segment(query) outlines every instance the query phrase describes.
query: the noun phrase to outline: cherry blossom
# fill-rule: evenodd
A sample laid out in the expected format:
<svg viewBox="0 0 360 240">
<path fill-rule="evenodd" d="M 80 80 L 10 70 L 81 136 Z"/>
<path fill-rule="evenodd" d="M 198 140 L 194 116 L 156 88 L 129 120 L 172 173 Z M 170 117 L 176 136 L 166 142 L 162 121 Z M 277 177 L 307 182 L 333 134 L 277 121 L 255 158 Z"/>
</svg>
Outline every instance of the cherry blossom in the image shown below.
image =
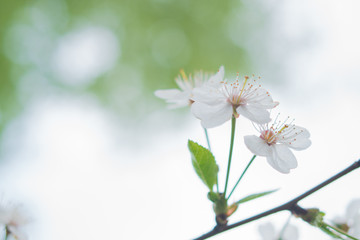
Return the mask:
<svg viewBox="0 0 360 240">
<path fill-rule="evenodd" d="M 201 120 L 201 123 L 204 128 L 212 128 L 220 125 L 231 119 L 233 116 L 237 118 L 241 115 L 257 123 L 266 123 L 271 121 L 269 112 L 266 109 L 271 109 L 277 106 L 279 102 L 274 102 L 269 93 L 258 84 L 257 83 L 257 79 L 254 78 L 250 79 L 247 75 L 241 83 L 239 80 L 239 74 L 234 82 L 228 82 L 219 78 L 217 83 L 209 84 L 193 89 L 193 97 L 194 103 L 191 107 L 192 113 Z"/>
<path fill-rule="evenodd" d="M 154 94 L 158 97 L 164 99 L 169 104 L 167 108 L 176 108 L 185 107 L 190 105 L 194 102 L 193 97 L 193 89 L 200 87 L 204 85 L 208 85 L 215 84 L 223 80 L 224 76 L 224 68 L 222 65 L 219 70 L 216 74 L 212 75 L 201 71 L 197 72 L 193 75 L 187 76 L 183 70 L 180 71 L 180 74 L 175 80 L 179 88 L 179 89 L 156 90 Z"/>
<path fill-rule="evenodd" d="M 307 148 L 311 145 L 310 134 L 305 128 L 297 126 L 291 123 L 287 124 L 288 118 L 283 122 L 277 121 L 277 117 L 273 124 L 262 124 L 254 125 L 257 130 L 260 134 L 260 136 L 253 135 L 244 137 L 245 144 L 247 147 L 253 154 L 266 157 L 268 163 L 275 169 L 282 173 L 289 173 L 291 169 L 297 168 L 297 160 L 292 152 L 289 148 L 296 150 L 303 150 Z"/>
</svg>

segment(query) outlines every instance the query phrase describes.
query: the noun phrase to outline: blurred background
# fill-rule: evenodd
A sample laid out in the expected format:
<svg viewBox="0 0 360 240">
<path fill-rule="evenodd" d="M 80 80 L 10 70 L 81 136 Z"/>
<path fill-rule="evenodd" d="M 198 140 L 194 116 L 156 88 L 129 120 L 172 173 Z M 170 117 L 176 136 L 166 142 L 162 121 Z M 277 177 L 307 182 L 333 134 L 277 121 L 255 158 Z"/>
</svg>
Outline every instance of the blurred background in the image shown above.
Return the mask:
<svg viewBox="0 0 360 240">
<path fill-rule="evenodd" d="M 154 96 L 154 90 L 176 87 L 174 79 L 182 68 L 188 73 L 198 70 L 215 72 L 224 64 L 226 77 L 230 80 L 238 72 L 242 75 L 254 74 L 262 77 L 262 84 L 280 104 L 277 109 L 285 119 L 288 115 L 296 119 L 295 123 L 310 130 L 313 144 L 308 150 L 295 153 L 300 166 L 287 175 L 280 174 L 271 168 L 263 158 L 257 158 L 233 197 L 238 199 L 251 193 L 280 188 L 277 193 L 243 205 L 232 217 L 232 221 L 240 220 L 289 200 L 348 166 L 359 158 L 360 79 L 360 3 L 355 0 L 284 1 L 280 0 L 229 0 L 217 1 L 131 0 L 78 1 L 62 0 L 16 1 L 4 0 L 0 10 L 0 196 L 24 205 L 32 219 L 26 230 L 30 239 L 42 240 L 87 239 L 191 239 L 213 228 L 214 220 L 211 205 L 206 198 L 207 190 L 194 173 L 186 145 L 188 138 L 206 145 L 199 121 L 190 114 L 189 109 L 167 110 L 164 102 Z M 360 172 L 356 171 L 300 202 L 303 207 L 318 207 L 326 213 L 329 220 L 344 214 L 347 203 L 360 196 L 357 184 L 360 180 Z M 237 125 L 236 145 L 229 185 L 233 185 L 251 157 L 250 152 L 243 146 L 243 135 L 256 134 L 250 123 L 240 118 Z M 230 129 L 230 123 L 209 130 L 213 150 L 220 167 L 220 187 L 224 184 Z M 258 225 L 270 221 L 280 230 L 287 219 L 287 213 L 281 213 L 222 234 L 212 239 L 260 239 Z M 326 235 L 297 219 L 292 219 L 291 223 L 298 226 L 301 239 L 329 239 Z"/>
</svg>

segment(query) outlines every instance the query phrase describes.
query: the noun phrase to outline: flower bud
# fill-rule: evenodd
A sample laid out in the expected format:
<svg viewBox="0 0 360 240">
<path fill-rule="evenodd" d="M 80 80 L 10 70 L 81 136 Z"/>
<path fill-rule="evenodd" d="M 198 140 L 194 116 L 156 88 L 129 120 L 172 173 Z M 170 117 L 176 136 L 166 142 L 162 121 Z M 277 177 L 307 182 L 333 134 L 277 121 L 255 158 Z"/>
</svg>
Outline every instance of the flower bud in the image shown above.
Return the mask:
<svg viewBox="0 0 360 240">
<path fill-rule="evenodd" d="M 319 209 L 315 208 L 309 208 L 311 209 L 306 209 L 307 212 L 304 214 L 299 215 L 297 216 L 303 219 L 303 220 L 307 222 L 311 225 L 318 227 L 322 226 L 323 220 L 323 216 L 324 218 L 325 213 L 321 212 Z"/>
</svg>

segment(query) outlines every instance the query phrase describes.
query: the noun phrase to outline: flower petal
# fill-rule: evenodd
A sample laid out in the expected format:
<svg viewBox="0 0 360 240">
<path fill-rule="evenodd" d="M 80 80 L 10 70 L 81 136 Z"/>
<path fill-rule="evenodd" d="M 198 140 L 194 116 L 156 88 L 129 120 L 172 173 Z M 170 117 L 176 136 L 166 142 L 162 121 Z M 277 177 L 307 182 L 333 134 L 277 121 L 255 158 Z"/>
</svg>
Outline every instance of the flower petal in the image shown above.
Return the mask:
<svg viewBox="0 0 360 240">
<path fill-rule="evenodd" d="M 167 89 L 165 90 L 158 90 L 154 92 L 155 96 L 156 96 L 163 99 L 167 100 L 170 99 L 174 99 L 178 98 L 179 94 L 180 96 L 181 94 L 183 92 L 178 89 Z"/>
<path fill-rule="evenodd" d="M 198 88 L 194 88 L 192 92 L 193 95 L 192 98 L 195 102 L 200 102 L 205 103 L 211 105 L 226 101 L 226 97 L 216 88 L 207 86 L 205 86 Z"/>
<path fill-rule="evenodd" d="M 271 146 L 270 146 L 262 139 L 261 138 L 254 135 L 250 136 L 245 136 L 244 139 L 245 144 L 250 151 L 254 154 L 260 156 L 268 156 L 272 154 Z"/>
<path fill-rule="evenodd" d="M 356 215 L 353 219 L 353 221 L 350 231 L 349 229 L 349 234 L 354 237 L 359 238 L 360 238 L 360 214 Z"/>
<path fill-rule="evenodd" d="M 240 105 L 236 110 L 238 114 L 242 115 L 252 121 L 257 123 L 262 124 L 267 123 L 271 121 L 270 114 L 267 110 L 255 107 L 248 105 Z"/>
<path fill-rule="evenodd" d="M 189 106 L 190 102 L 191 93 L 187 91 L 185 91 L 183 92 L 177 89 L 169 89 L 167 90 L 158 90 L 154 92 L 155 96 L 159 97 L 160 98 L 165 99 L 168 104 L 168 108 L 173 109 L 173 108 L 177 108 Z"/>
<path fill-rule="evenodd" d="M 272 146 L 273 148 L 273 153 L 272 155 L 267 157 L 267 160 L 270 165 L 275 169 L 282 173 L 289 173 L 291 168 L 292 169 L 293 169 L 297 167 L 297 163 L 296 159 L 294 155 L 288 147 L 282 144 L 276 144 Z"/>
<path fill-rule="evenodd" d="M 350 220 L 350 219 L 354 219 L 358 214 L 360 217 L 360 199 L 353 199 L 348 205 L 346 211 L 346 218 Z"/>
<path fill-rule="evenodd" d="M 278 140 L 279 143 L 282 143 L 293 149 L 298 150 L 303 150 L 307 148 L 311 145 L 311 141 L 309 140 L 310 134 L 308 130 L 302 127 L 296 126 L 291 126 L 291 128 L 287 129 L 286 129 L 279 135 Z"/>
<path fill-rule="evenodd" d="M 258 226 L 258 228 L 259 232 L 262 238 L 262 240 L 274 240 L 276 238 L 276 234 L 274 226 L 269 222 L 264 224 Z"/>
<path fill-rule="evenodd" d="M 247 99 L 247 103 L 255 107 L 265 109 L 271 109 L 275 107 L 279 104 L 278 102 L 274 102 L 272 98 L 269 93 L 265 89 L 261 88 L 257 88 L 255 92 L 250 96 Z"/>
<path fill-rule="evenodd" d="M 220 67 L 217 73 L 210 77 L 209 80 L 204 84 L 209 85 L 210 85 L 214 87 L 219 87 L 221 83 L 224 79 L 224 66 L 220 66 Z"/>
<path fill-rule="evenodd" d="M 288 144 L 289 143 L 284 143 L 284 144 L 293 149 L 298 150 L 303 150 L 309 147 L 310 145 L 311 147 L 311 140 L 309 139 L 304 138 L 300 139 L 297 139 Z"/>
<path fill-rule="evenodd" d="M 300 137 L 306 138 L 310 138 L 310 133 L 306 128 L 298 126 L 294 126 L 296 132 L 298 132 L 297 136 Z"/>
<path fill-rule="evenodd" d="M 294 125 L 293 125 L 288 128 L 287 128 L 282 132 L 281 136 L 285 137 L 286 138 L 295 138 L 293 137 L 300 138 L 310 138 L 310 134 L 308 130 L 306 128 Z"/>
<path fill-rule="evenodd" d="M 288 225 L 286 228 L 282 237 L 282 239 L 287 240 L 298 240 L 299 238 L 299 232 L 296 226 L 292 225 Z"/>
<path fill-rule="evenodd" d="M 194 102 L 191 107 L 191 111 L 195 116 L 201 120 L 201 123 L 204 128 L 210 128 L 218 126 L 222 124 L 231 119 L 233 111 L 231 104 L 224 102 L 214 105 L 210 105 L 199 102 Z"/>
</svg>

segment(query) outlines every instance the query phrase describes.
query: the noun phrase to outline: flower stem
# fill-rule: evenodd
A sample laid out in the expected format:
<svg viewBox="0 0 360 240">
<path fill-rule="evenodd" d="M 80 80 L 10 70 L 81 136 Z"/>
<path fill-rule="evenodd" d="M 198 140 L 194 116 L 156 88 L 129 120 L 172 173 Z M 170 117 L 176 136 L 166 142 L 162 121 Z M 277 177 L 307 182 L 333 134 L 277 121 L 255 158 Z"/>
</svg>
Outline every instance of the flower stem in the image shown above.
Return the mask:
<svg viewBox="0 0 360 240">
<path fill-rule="evenodd" d="M 210 141 L 207 130 L 208 129 L 204 128 L 203 127 L 204 131 L 205 134 L 208 147 L 208 149 L 211 153 L 212 152 L 211 149 Z M 216 184 L 217 192 L 219 192 L 219 189 L 218 178 L 216 178 Z"/>
<path fill-rule="evenodd" d="M 206 128 L 204 128 L 204 130 L 206 138 L 209 151 L 211 152 L 211 147 L 209 138 L 208 133 Z"/>
<path fill-rule="evenodd" d="M 5 226 L 5 233 L 4 240 L 7 240 L 8 239 L 9 231 L 7 226 Z"/>
<path fill-rule="evenodd" d="M 239 183 L 249 167 L 252 163 L 253 161 L 256 157 L 256 155 L 254 155 L 248 164 L 239 178 L 237 182 L 230 193 L 227 199 L 229 199 L 232 194 Z"/>
<path fill-rule="evenodd" d="M 231 134 L 230 146 L 229 155 L 227 171 L 224 192 L 223 196 L 226 198 L 226 193 L 227 189 L 228 181 L 230 170 L 231 161 L 232 157 L 233 146 L 234 142 L 235 130 L 236 123 L 236 119 L 233 115 L 232 119 Z"/>
<path fill-rule="evenodd" d="M 292 216 L 292 214 L 290 214 L 280 233 L 279 236 L 279 238 L 277 239 L 281 240 L 285 232 L 285 231 L 289 224 Z"/>
<path fill-rule="evenodd" d="M 349 235 L 345 232 L 338 228 L 330 225 L 324 222 L 323 223 L 326 227 L 330 228 L 335 231 L 341 234 L 342 235 L 343 235 L 353 240 L 360 240 L 356 238 Z"/>
</svg>

